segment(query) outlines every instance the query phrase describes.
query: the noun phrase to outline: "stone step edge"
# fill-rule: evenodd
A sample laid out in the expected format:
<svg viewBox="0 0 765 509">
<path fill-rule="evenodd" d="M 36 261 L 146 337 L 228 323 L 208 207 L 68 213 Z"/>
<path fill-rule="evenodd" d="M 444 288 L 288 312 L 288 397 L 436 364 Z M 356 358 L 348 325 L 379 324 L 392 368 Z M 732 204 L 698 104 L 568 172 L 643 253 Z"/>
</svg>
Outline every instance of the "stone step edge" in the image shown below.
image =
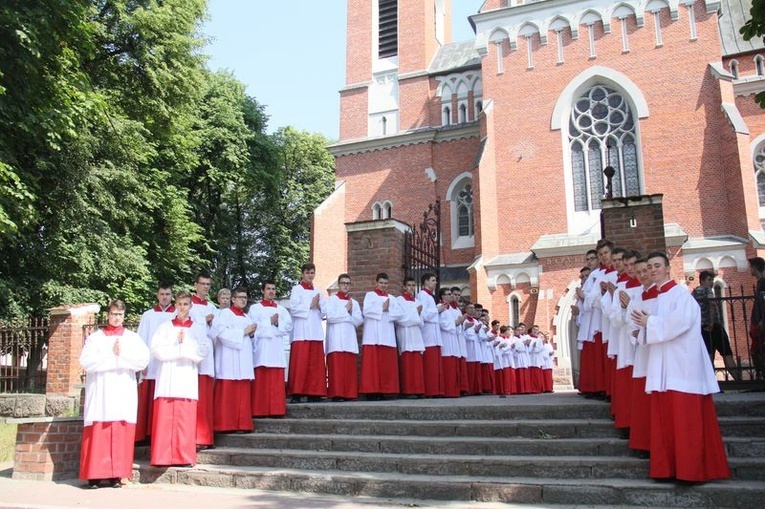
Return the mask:
<svg viewBox="0 0 765 509">
<path fill-rule="evenodd" d="M 426 420 L 404 419 L 340 419 L 316 417 L 294 418 L 286 417 L 272 419 L 254 418 L 253 423 L 258 424 L 276 424 L 281 423 L 285 424 L 300 423 L 331 422 L 337 421 L 343 424 L 376 423 L 389 425 L 393 424 L 416 425 L 450 425 L 457 426 L 474 425 L 493 426 L 519 424 L 532 424 L 537 425 L 541 423 L 574 425 L 585 424 L 608 424 L 613 425 L 613 420 L 608 418 L 556 419 L 552 418 L 538 419 L 494 419 L 488 420 L 466 419 L 450 419 Z M 718 417 L 718 421 L 722 424 L 742 424 L 746 423 L 765 424 L 765 416 L 761 417 L 730 416 L 732 417 Z"/>
<path fill-rule="evenodd" d="M 438 476 L 423 474 L 380 473 L 325 470 L 321 471 L 262 467 L 204 467 L 164 469 L 143 464 L 134 467 L 133 482 L 178 484 L 229 488 L 328 494 L 355 497 L 367 497 L 423 501 L 427 500 L 543 504 L 550 507 L 561 507 L 609 505 L 615 507 L 637 506 L 660 507 L 736 507 L 744 509 L 760 506 L 765 496 L 765 481 L 716 481 L 697 486 L 680 486 L 673 483 L 658 483 L 649 479 L 617 479 L 611 478 L 591 479 L 584 485 L 580 479 L 500 477 Z M 420 503 L 405 503 L 407 507 L 420 506 Z"/>
<path fill-rule="evenodd" d="M 560 438 L 556 436 L 548 437 L 526 437 L 514 436 L 502 437 L 490 436 L 486 437 L 478 436 L 441 436 L 405 435 L 369 435 L 327 434 L 258 432 L 253 433 L 216 435 L 217 438 L 228 437 L 250 441 L 261 439 L 336 440 L 346 440 L 355 442 L 366 441 L 393 441 L 400 442 L 404 441 L 429 443 L 430 442 L 493 443 L 562 443 L 567 444 L 590 443 L 596 442 L 600 444 L 622 444 L 627 445 L 627 439 L 618 437 L 568 437 Z M 765 442 L 765 436 L 744 437 L 734 436 L 723 436 L 723 441 L 727 443 L 754 443 Z"/>
<path fill-rule="evenodd" d="M 358 459 L 379 459 L 384 456 L 389 461 L 397 460 L 401 461 L 414 460 L 433 462 L 441 462 L 445 461 L 497 463 L 512 462 L 516 464 L 524 464 L 542 462 L 553 464 L 557 463 L 578 465 L 605 464 L 633 465 L 637 466 L 648 463 L 648 459 L 629 456 L 564 456 L 530 455 L 525 456 L 503 455 L 482 456 L 474 455 L 432 454 L 410 454 L 348 451 L 315 451 L 280 449 L 256 449 L 226 448 L 222 447 L 198 453 L 198 458 L 202 460 L 207 456 L 223 456 L 227 455 L 250 456 L 279 456 L 325 458 Z M 728 457 L 730 467 L 759 465 L 765 468 L 765 458 L 747 457 Z M 199 464 L 208 464 L 200 460 Z"/>
<path fill-rule="evenodd" d="M 336 470 L 317 470 L 247 466 L 215 465 L 200 464 L 193 467 L 153 467 L 145 461 L 134 461 L 133 466 L 134 474 L 141 470 L 159 473 L 205 473 L 224 474 L 233 476 L 256 475 L 270 475 L 274 476 L 331 478 L 352 480 L 405 481 L 452 483 L 476 483 L 500 485 L 519 484 L 545 486 L 549 485 L 582 486 L 582 479 L 522 477 L 502 477 L 408 474 L 392 472 L 359 472 Z M 679 486 L 670 482 L 659 482 L 651 479 L 617 478 L 587 478 L 587 486 L 600 486 L 616 488 L 643 488 L 663 490 L 673 490 Z M 762 491 L 765 496 L 765 481 L 729 479 L 705 482 L 697 485 L 681 486 L 685 490 L 712 490 L 725 489 Z"/>
</svg>

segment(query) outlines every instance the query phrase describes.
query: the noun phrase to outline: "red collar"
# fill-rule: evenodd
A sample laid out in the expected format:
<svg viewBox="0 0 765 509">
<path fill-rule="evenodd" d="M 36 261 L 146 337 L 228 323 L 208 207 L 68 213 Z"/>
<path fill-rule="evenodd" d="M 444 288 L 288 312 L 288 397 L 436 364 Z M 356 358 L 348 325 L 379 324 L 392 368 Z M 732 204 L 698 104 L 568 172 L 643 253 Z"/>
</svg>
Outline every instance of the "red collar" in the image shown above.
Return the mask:
<svg viewBox="0 0 765 509">
<path fill-rule="evenodd" d="M 630 278 L 626 272 L 626 271 L 619 275 L 617 279 L 617 283 L 621 282 L 625 282 L 630 280 Z"/>
<path fill-rule="evenodd" d="M 107 325 L 103 330 L 104 334 L 107 336 L 122 336 L 124 333 L 124 326 L 120 326 L 116 327 L 111 325 Z"/>
<path fill-rule="evenodd" d="M 165 312 L 170 313 L 175 312 L 175 308 L 171 303 L 167 308 L 163 309 L 162 309 L 158 303 L 153 309 L 156 312 Z"/>
<path fill-rule="evenodd" d="M 635 288 L 640 286 L 640 283 L 636 277 L 634 277 L 629 279 L 627 283 L 626 288 Z"/>
<path fill-rule="evenodd" d="M 229 309 L 235 314 L 233 315 L 244 317 L 242 316 L 246 316 L 243 310 L 235 306 L 231 306 Z"/>
<path fill-rule="evenodd" d="M 339 299 L 348 301 L 349 299 L 350 301 L 350 295 L 343 292 L 339 291 L 336 295 Z"/>
<path fill-rule="evenodd" d="M 474 322 L 474 318 L 472 316 L 466 315 L 465 318 L 468 322 L 472 323 Z"/>
<path fill-rule="evenodd" d="M 666 293 L 677 285 L 676 281 L 675 280 L 671 280 L 666 282 L 659 287 L 659 293 Z"/>
<path fill-rule="evenodd" d="M 428 294 L 432 296 L 433 294 L 433 292 L 427 287 L 423 287 L 423 290 L 427 292 Z"/>
<path fill-rule="evenodd" d="M 172 320 L 172 322 L 173 326 L 177 327 L 190 328 L 194 322 L 190 319 L 191 318 L 187 316 L 186 320 L 182 323 L 177 317 Z"/>
<path fill-rule="evenodd" d="M 608 274 L 615 271 L 616 270 L 614 266 L 612 265 L 609 267 L 604 267 L 605 273 L 606 274 Z"/>
<path fill-rule="evenodd" d="M 458 306 L 457 302 L 453 301 L 450 303 L 450 307 L 457 310 Z"/>
<path fill-rule="evenodd" d="M 264 299 L 261 301 L 261 305 L 265 307 L 277 307 L 277 305 L 275 301 L 273 301 Z"/>
<path fill-rule="evenodd" d="M 312 284 L 310 284 L 304 281 L 301 281 L 300 284 L 304 289 L 309 290 L 314 290 L 314 285 Z"/>
<path fill-rule="evenodd" d="M 647 290 L 642 291 L 642 300 L 648 300 L 655 299 L 658 295 L 659 292 L 657 287 L 654 285 Z"/>
<path fill-rule="evenodd" d="M 405 291 L 402 295 L 405 300 L 407 301 L 414 302 L 415 300 L 415 298 L 406 292 Z"/>
<path fill-rule="evenodd" d="M 193 304 L 197 304 L 205 306 L 209 303 L 206 299 L 202 299 L 195 294 L 192 297 L 192 302 Z"/>
<path fill-rule="evenodd" d="M 385 292 L 382 292 L 382 291 L 376 288 L 375 287 L 374 291 L 377 295 L 382 297 L 386 297 L 389 295 Z"/>
</svg>

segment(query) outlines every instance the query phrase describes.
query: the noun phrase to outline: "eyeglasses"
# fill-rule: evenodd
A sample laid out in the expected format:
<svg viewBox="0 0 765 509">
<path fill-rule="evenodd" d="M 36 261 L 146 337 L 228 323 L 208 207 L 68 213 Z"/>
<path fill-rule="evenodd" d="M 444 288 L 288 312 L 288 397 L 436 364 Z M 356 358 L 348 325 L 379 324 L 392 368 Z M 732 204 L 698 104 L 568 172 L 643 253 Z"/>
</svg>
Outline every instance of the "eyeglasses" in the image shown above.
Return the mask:
<svg viewBox="0 0 765 509">
<path fill-rule="evenodd" d="M 341 281 L 337 284 L 342 285 L 350 285 L 351 283 L 351 281 Z"/>
</svg>

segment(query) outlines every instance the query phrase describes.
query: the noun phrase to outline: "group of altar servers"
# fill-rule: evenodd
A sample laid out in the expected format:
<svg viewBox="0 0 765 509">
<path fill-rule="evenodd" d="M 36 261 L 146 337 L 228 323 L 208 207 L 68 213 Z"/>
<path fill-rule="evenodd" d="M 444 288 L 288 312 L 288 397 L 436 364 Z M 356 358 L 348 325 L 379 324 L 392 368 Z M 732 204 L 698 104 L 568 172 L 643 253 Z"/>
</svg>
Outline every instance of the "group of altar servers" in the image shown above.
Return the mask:
<svg viewBox="0 0 765 509">
<path fill-rule="evenodd" d="M 276 284 L 272 281 L 262 283 L 262 300 L 250 306 L 246 289 L 222 290 L 218 295 L 219 308 L 207 300 L 212 280 L 206 273 L 195 278 L 194 293 L 180 291 L 174 300 L 170 285 L 159 285 L 156 306 L 143 314 L 136 334 L 123 327 L 125 308 L 120 300 L 108 305 L 108 326 L 91 334 L 86 340 L 80 361 L 87 374 L 85 412 L 80 478 L 96 488 L 106 483 L 119 488 L 122 479 L 131 475 L 134 443 L 151 443 L 150 463 L 157 466 L 195 465 L 197 450 L 214 447 L 214 432 L 245 432 L 253 430 L 252 417 L 278 417 L 286 414 L 286 393 L 295 402 L 303 400 L 353 400 L 363 395 L 369 400 L 397 397 L 458 397 L 468 395 L 552 392 L 553 347 L 534 325 L 527 335 L 522 323 L 511 332 L 496 321 L 489 327 L 488 314 L 475 304 L 458 305 L 459 288 L 441 289 L 438 302 L 434 295 L 438 283 L 434 274 L 423 275 L 419 294 L 412 278 L 405 279 L 402 296 L 387 294 L 388 275 L 378 274 L 374 290 L 365 294 L 363 309 L 350 295 L 350 275 L 338 276 L 339 291 L 328 298 L 312 286 L 316 267 L 310 263 L 301 266 L 301 282 L 291 290 L 289 311 L 275 301 Z M 360 377 L 357 368 L 357 328 L 363 325 Z M 291 339 L 289 375 L 285 383 L 286 358 L 284 344 Z"/>
<path fill-rule="evenodd" d="M 433 273 L 423 274 L 419 293 L 414 278 L 405 278 L 402 295 L 396 297 L 388 293 L 389 276 L 383 272 L 376 276 L 374 289 L 364 295 L 363 306 L 350 295 L 351 277 L 342 273 L 338 278 L 339 291 L 328 298 L 312 286 L 316 268 L 310 263 L 302 267 L 300 283 L 291 291 L 290 306 L 294 325 L 291 346 L 287 390 L 293 401 L 318 401 L 325 397 L 335 400 L 353 400 L 362 395 L 369 400 L 403 397 L 457 397 L 469 395 L 552 392 L 553 346 L 535 327 L 527 335 L 524 326 L 517 327 L 514 335 L 500 333 L 498 321 L 489 327 L 488 316 L 477 304 L 465 303 L 462 308 L 458 304 L 458 288 L 443 288 L 436 299 L 437 278 Z M 361 351 L 357 339 L 357 328 L 363 325 Z M 361 354 L 360 374 L 357 366 L 357 357 Z M 326 319 L 326 334 L 322 327 L 322 319 Z"/>
<path fill-rule="evenodd" d="M 665 253 L 655 252 L 643 257 L 637 252 L 614 247 L 612 242 L 604 238 L 586 256 L 587 266 L 580 271 L 582 285 L 576 290 L 577 302 L 573 308 L 579 327 L 577 338 L 580 352 L 579 392 L 587 398 L 609 399 L 616 428 L 629 429 L 630 448 L 649 452 L 651 478 L 696 482 L 728 478 L 730 474 L 712 396 L 719 388 L 701 333 L 701 318 L 699 305 L 688 290 L 670 278 L 668 258 Z"/>
</svg>

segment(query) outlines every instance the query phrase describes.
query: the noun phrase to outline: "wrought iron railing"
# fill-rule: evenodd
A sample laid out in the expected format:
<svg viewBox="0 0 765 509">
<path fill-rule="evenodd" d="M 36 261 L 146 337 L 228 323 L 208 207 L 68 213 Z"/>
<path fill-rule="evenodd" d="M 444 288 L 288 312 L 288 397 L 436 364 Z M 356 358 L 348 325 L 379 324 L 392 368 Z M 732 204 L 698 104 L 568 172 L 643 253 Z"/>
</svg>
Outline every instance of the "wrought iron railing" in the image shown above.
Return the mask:
<svg viewBox="0 0 765 509">
<path fill-rule="evenodd" d="M 47 318 L 34 318 L 27 321 L 16 323 L 9 323 L 0 325 L 0 393 L 16 393 L 20 392 L 41 393 L 45 391 L 47 368 L 47 355 L 49 331 L 49 322 Z"/>
</svg>

